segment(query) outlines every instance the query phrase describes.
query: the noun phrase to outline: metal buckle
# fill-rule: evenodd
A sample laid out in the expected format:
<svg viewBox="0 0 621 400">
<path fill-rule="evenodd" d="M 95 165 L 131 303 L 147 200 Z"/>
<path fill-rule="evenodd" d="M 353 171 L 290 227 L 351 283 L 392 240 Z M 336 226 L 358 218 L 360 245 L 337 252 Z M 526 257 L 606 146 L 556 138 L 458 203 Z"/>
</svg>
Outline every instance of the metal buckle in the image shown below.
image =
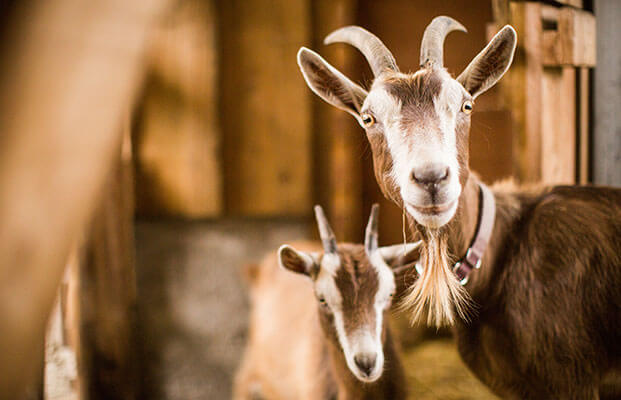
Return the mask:
<svg viewBox="0 0 621 400">
<path fill-rule="evenodd" d="M 465 258 L 466 262 L 470 263 L 469 262 L 468 260 L 469 260 L 472 249 L 472 247 L 471 247 L 469 248 L 468 249 Z M 480 268 L 481 264 L 481 259 L 480 257 L 475 265 L 473 265 L 473 268 L 478 269 Z"/>
<path fill-rule="evenodd" d="M 457 262 L 454 266 L 453 269 L 453 273 L 457 274 L 456 270 L 457 271 L 458 270 L 462 263 L 461 262 Z M 464 278 L 459 281 L 462 286 L 466 285 L 468 281 L 468 276 L 465 276 Z"/>
</svg>

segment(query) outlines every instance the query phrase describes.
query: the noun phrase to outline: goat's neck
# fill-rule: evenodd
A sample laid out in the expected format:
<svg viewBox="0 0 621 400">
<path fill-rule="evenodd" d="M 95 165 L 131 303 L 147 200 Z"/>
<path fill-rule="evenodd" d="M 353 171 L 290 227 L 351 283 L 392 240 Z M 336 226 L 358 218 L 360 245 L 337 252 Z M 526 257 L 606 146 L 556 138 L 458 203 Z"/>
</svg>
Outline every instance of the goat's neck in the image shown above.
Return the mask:
<svg viewBox="0 0 621 400">
<path fill-rule="evenodd" d="M 519 217 L 520 209 L 520 204 L 512 193 L 494 193 L 496 201 L 496 213 L 493 231 L 488 246 L 483 257 L 480 269 L 472 270 L 466 289 L 475 300 L 480 300 L 492 288 L 492 278 L 501 246 L 507 234 L 511 232 L 511 227 L 515 219 Z M 448 251 L 454 262 L 463 258 L 475 235 L 479 216 L 480 186 L 480 181 L 474 174 L 469 174 L 464 185 L 455 217 L 445 226 L 441 228 L 441 234 L 447 235 Z M 415 226 L 424 241 L 427 233 L 425 228 L 419 225 L 410 216 L 410 226 Z"/>
<path fill-rule="evenodd" d="M 479 180 L 474 176 L 471 173 L 464 183 L 462 192 L 459 199 L 458 208 L 454 217 L 450 222 L 438 230 L 431 230 L 417 223 L 411 215 L 407 215 L 411 227 L 415 227 L 423 241 L 427 240 L 433 235 L 441 235 L 446 236 L 448 245 L 448 253 L 456 260 L 462 257 L 465 253 L 475 233 L 478 218 L 479 196 Z"/>
<path fill-rule="evenodd" d="M 386 323 L 385 326 L 384 353 L 385 361 L 384 372 L 378 380 L 372 383 L 364 383 L 357 379 L 348 368 L 343 351 L 334 335 L 329 335 L 328 339 L 332 370 L 338 387 L 338 400 L 348 400 L 393 399 L 397 400 L 406 398 L 406 389 L 405 376 L 395 344 Z"/>
<path fill-rule="evenodd" d="M 446 235 L 446 242 L 448 246 L 448 254 L 452 257 L 452 261 L 456 262 L 464 256 L 475 235 L 479 216 L 480 188 L 480 180 L 474 175 L 470 173 L 464 184 L 457 211 L 455 216 L 448 224 L 441 228 L 439 234 Z M 505 221 L 507 213 L 502 209 L 507 206 L 497 198 L 496 205 L 496 220 L 490 242 L 482 260 L 481 268 L 472 272 L 469 277 L 469 282 L 466 288 L 471 296 L 475 296 L 478 289 L 488 287 L 486 281 L 491 275 L 490 270 L 495 260 L 502 233 L 506 231 L 506 226 L 509 221 Z M 428 230 L 415 222 L 413 218 L 409 216 L 411 225 L 416 227 L 423 240 L 431 234 Z"/>
</svg>

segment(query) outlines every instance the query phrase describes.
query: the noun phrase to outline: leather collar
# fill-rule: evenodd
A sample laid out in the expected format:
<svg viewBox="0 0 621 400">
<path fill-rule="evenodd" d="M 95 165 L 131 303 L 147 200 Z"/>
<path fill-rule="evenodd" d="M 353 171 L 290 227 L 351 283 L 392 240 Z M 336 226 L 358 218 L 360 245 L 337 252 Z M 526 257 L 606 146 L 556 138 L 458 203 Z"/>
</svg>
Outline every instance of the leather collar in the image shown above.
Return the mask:
<svg viewBox="0 0 621 400">
<path fill-rule="evenodd" d="M 453 271 L 462 285 L 465 285 L 468 281 L 469 276 L 473 269 L 479 269 L 482 259 L 491 237 L 494 225 L 496 208 L 494 195 L 488 187 L 482 183 L 479 183 L 480 190 L 479 195 L 479 214 L 475 236 L 465 254 L 453 267 Z"/>
</svg>

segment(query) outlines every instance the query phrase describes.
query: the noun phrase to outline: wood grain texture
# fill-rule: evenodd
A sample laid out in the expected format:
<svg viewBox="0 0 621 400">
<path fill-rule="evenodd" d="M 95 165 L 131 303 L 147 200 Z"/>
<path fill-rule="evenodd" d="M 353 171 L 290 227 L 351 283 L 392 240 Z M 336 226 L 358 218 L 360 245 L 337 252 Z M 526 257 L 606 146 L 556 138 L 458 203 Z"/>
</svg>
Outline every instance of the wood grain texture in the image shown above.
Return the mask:
<svg viewBox="0 0 621 400">
<path fill-rule="evenodd" d="M 542 136 L 541 116 L 543 103 L 542 94 L 543 68 L 541 7 L 539 3 L 521 2 L 519 3 L 511 3 L 511 21 L 518 34 L 518 46 L 513 63 L 505 78 L 511 86 L 507 88 L 509 94 L 514 121 L 514 132 L 518 134 L 517 146 L 515 146 L 516 176 L 519 180 L 526 182 L 535 182 L 541 180 Z"/>
<path fill-rule="evenodd" d="M 149 55 L 150 64 L 142 98 L 137 110 L 134 125 L 137 208 L 138 214 L 154 216 L 211 217 L 220 215 L 222 210 L 222 169 L 220 155 L 220 134 L 218 108 L 218 86 L 216 20 L 213 1 L 189 0 L 180 3 L 155 30 L 152 41 L 153 45 Z"/>
<path fill-rule="evenodd" d="M 578 86 L 577 98 L 578 106 L 578 149 L 577 156 L 578 160 L 577 183 L 584 184 L 591 182 L 591 104 L 590 100 L 591 94 L 591 89 L 590 72 L 588 68 L 580 68 L 577 70 Z"/>
<path fill-rule="evenodd" d="M 573 66 L 594 67 L 596 62 L 596 31 L 595 18 L 592 13 L 568 7 L 557 8 L 549 6 L 542 6 L 542 19 L 556 25 L 557 29 L 543 30 L 543 61 L 546 66 Z"/>
<path fill-rule="evenodd" d="M 227 212 L 234 215 L 266 216 L 271 215 L 310 215 L 312 202 L 311 177 L 311 134 L 310 93 L 303 80 L 296 63 L 296 53 L 300 46 L 310 43 L 310 3 L 306 0 L 251 0 L 233 0 L 219 3 L 219 18 L 221 30 L 221 110 L 224 150 L 224 183 Z"/>
<path fill-rule="evenodd" d="M 571 67 L 545 68 L 542 82 L 543 109 L 541 111 L 542 134 L 541 153 L 541 179 L 543 183 L 566 184 L 575 184 L 576 168 L 576 75 L 575 69 Z"/>
<path fill-rule="evenodd" d="M 363 163 L 361 153 L 366 141 L 363 131 L 355 120 L 348 114 L 329 105 L 317 97 L 313 95 L 312 108 L 313 112 L 312 129 L 315 134 L 314 153 L 314 183 L 316 203 L 323 205 L 332 227 L 340 241 L 360 241 L 366 220 L 362 194 Z M 321 0 L 312 2 L 313 36 L 313 48 L 339 70 L 356 81 L 362 61 L 354 48 L 345 44 L 323 45 L 323 39 L 332 31 L 346 25 L 354 24 L 357 4 L 357 0 Z"/>
</svg>

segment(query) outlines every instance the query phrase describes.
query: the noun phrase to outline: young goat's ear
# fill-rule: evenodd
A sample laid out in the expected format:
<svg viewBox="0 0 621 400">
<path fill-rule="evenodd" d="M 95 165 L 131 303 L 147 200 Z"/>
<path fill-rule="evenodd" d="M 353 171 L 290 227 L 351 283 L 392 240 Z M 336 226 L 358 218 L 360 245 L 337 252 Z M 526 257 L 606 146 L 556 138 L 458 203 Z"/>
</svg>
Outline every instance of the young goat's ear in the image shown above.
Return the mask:
<svg viewBox="0 0 621 400">
<path fill-rule="evenodd" d="M 507 24 L 503 29 L 499 31 L 484 49 L 479 53 L 459 76 L 456 80 L 475 98 L 496 84 L 497 81 L 501 78 L 511 65 L 516 47 L 517 39 L 517 35 L 514 29 Z"/>
<path fill-rule="evenodd" d="M 307 84 L 314 93 L 330 104 L 351 114 L 358 120 L 360 119 L 359 114 L 367 93 L 363 88 L 353 82 L 331 65 L 315 52 L 302 46 L 297 55 L 297 60 L 302 73 Z"/>
<path fill-rule="evenodd" d="M 386 264 L 393 269 L 397 269 L 411 263 L 418 261 L 420 257 L 420 247 L 423 242 L 419 241 L 414 243 L 399 244 L 381 247 L 378 249 Z"/>
<path fill-rule="evenodd" d="M 315 259 L 308 253 L 299 251 L 288 245 L 282 245 L 278 251 L 278 259 L 281 267 L 293 272 L 310 276 L 311 273 L 316 266 Z"/>
</svg>

